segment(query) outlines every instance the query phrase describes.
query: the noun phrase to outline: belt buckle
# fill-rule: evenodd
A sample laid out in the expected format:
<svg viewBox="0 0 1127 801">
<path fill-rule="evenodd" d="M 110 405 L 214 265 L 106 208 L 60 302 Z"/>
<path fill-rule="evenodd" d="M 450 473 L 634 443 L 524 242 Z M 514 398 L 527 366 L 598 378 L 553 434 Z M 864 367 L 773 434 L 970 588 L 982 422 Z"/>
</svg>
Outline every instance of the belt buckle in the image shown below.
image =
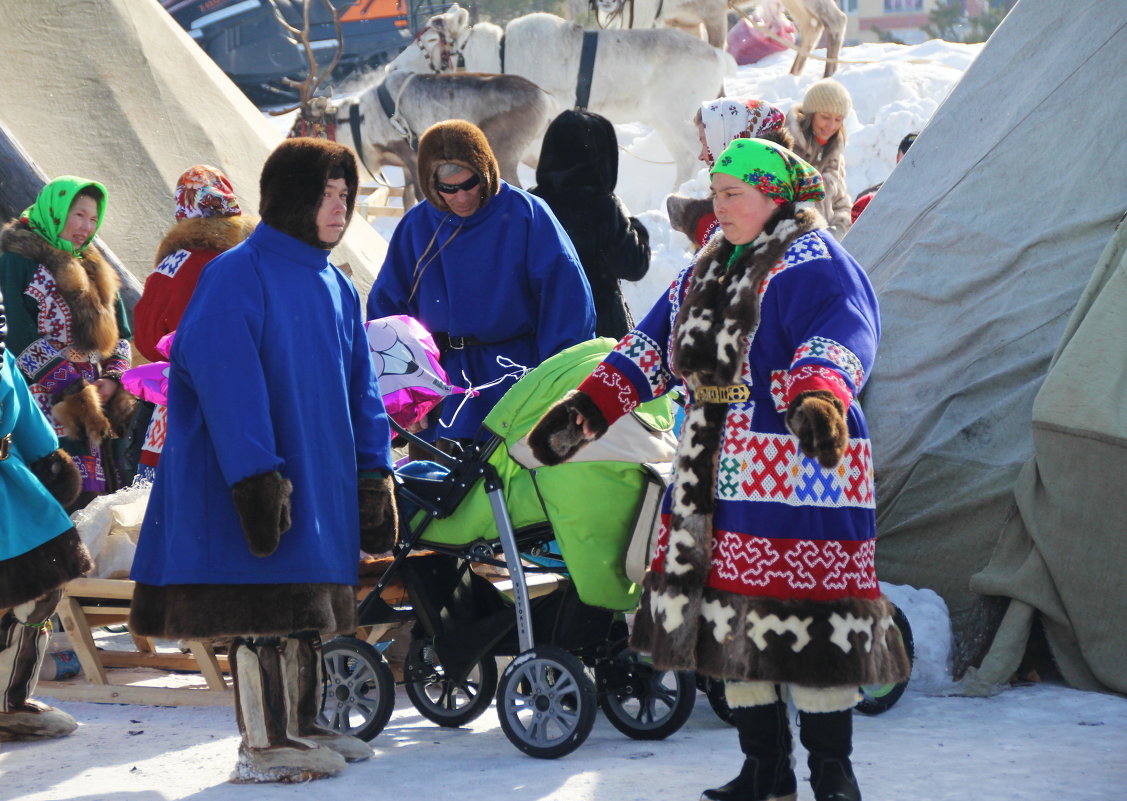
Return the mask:
<svg viewBox="0 0 1127 801">
<path fill-rule="evenodd" d="M 10 453 L 11 436 L 9 435 L 0 438 L 0 461 L 4 461 L 9 457 Z"/>
<path fill-rule="evenodd" d="M 722 386 L 700 386 L 694 392 L 695 397 L 699 402 L 712 403 L 741 403 L 747 401 L 750 396 L 750 389 L 744 384 Z"/>
<path fill-rule="evenodd" d="M 465 348 L 465 338 L 461 336 L 448 335 L 449 348 L 457 350 L 461 350 Z"/>
</svg>

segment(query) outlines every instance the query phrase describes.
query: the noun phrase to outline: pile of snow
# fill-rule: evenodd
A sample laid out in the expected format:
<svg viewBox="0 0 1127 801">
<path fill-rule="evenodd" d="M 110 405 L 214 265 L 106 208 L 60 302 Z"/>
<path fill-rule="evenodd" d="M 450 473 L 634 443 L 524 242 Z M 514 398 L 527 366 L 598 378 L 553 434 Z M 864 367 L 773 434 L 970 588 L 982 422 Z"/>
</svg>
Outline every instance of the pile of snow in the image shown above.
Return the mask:
<svg viewBox="0 0 1127 801">
<path fill-rule="evenodd" d="M 834 76 L 852 95 L 854 107 L 845 120 L 847 183 L 852 196 L 886 179 L 895 165 L 896 149 L 905 134 L 921 130 L 982 48 L 982 44 L 968 45 L 932 40 L 919 45 L 867 44 L 842 49 L 843 62 Z M 676 177 L 666 150 L 652 130 L 642 125 L 616 126 L 621 149 L 617 192 L 634 215 L 639 216 L 650 231 L 653 253 L 650 272 L 641 282 L 623 282 L 623 292 L 636 318 L 641 317 L 688 261 L 692 252 L 688 238 L 670 229 L 664 202 Z M 821 62 L 809 62 L 801 77 L 788 73 L 793 60 L 789 50 L 740 68 L 737 75 L 725 82 L 727 95 L 767 100 L 785 112 L 801 101 L 808 87 L 822 76 Z M 683 194 L 707 196 L 709 185 L 704 163 L 696 176 L 677 190 Z M 534 175 L 529 171 L 529 186 L 534 182 Z"/>
</svg>

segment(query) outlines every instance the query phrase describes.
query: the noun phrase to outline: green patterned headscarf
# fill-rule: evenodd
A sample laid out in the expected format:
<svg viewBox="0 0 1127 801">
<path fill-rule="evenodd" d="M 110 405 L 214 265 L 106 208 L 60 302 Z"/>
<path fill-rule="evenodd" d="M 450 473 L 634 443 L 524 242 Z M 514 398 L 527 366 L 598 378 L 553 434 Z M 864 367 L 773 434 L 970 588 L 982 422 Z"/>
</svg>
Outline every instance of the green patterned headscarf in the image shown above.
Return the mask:
<svg viewBox="0 0 1127 801">
<path fill-rule="evenodd" d="M 47 184 L 41 191 L 33 204 L 21 214 L 21 221 L 27 223 L 32 230 L 57 249 L 80 256 L 99 229 L 104 219 L 106 202 L 108 195 L 104 186 L 98 182 L 74 176 L 60 176 Z M 101 191 L 101 199 L 97 201 L 98 215 L 97 226 L 94 233 L 82 247 L 77 248 L 61 237 L 72 204 L 79 192 L 87 187 L 93 187 Z"/>
<path fill-rule="evenodd" d="M 784 147 L 763 139 L 735 139 L 726 147 L 711 170 L 710 175 L 720 173 L 730 175 L 752 186 L 771 198 L 780 205 L 786 202 L 821 201 L 825 196 L 822 178 L 815 168 Z"/>
</svg>

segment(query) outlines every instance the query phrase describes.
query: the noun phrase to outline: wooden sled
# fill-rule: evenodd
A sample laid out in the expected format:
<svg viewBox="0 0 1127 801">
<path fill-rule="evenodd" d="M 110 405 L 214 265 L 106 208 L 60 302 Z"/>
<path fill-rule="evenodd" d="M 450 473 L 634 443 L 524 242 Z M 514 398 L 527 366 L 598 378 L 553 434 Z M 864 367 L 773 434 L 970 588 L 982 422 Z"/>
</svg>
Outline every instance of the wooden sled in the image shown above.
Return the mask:
<svg viewBox="0 0 1127 801">
<path fill-rule="evenodd" d="M 171 706 L 196 705 L 233 705 L 234 695 L 224 674 L 230 672 L 226 655 L 216 655 L 210 642 L 190 641 L 186 643 L 191 653 L 158 652 L 151 639 L 131 634 L 136 651 L 98 650 L 91 630 L 101 626 L 127 624 L 134 585 L 131 580 L 80 578 L 68 582 L 57 612 L 83 670 L 83 677 L 65 681 L 40 681 L 38 693 L 62 700 Z M 178 674 L 194 673 L 198 676 L 177 676 L 176 687 L 143 683 L 153 681 L 154 673 L 137 668 L 153 668 Z"/>
</svg>

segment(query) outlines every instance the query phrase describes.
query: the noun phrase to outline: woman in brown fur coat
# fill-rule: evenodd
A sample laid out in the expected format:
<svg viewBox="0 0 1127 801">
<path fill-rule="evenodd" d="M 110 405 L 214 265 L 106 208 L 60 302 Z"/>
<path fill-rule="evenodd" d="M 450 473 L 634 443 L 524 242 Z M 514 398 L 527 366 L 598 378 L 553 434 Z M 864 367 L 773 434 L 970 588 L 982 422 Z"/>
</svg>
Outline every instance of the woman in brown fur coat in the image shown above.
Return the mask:
<svg viewBox="0 0 1127 801">
<path fill-rule="evenodd" d="M 83 507 L 99 493 L 116 490 L 121 485 L 110 444 L 126 430 L 133 413 L 135 398 L 121 388 L 120 375 L 130 365 L 131 351 L 128 339 L 132 333 L 119 291 L 119 277 L 91 241 L 104 219 L 107 194 L 100 182 L 64 175 L 47 184 L 32 205 L 0 231 L 0 286 L 8 304 L 8 344 L 35 400 L 57 431 L 62 447 L 72 456 L 82 476 L 82 491 L 71 510 Z"/>
<path fill-rule="evenodd" d="M 175 191 L 176 221 L 158 246 L 152 273 L 147 277 L 143 293 L 134 310 L 135 335 L 134 341 L 140 353 L 152 362 L 167 360 L 157 348 L 158 341 L 176 329 L 206 265 L 216 256 L 240 243 L 252 233 L 257 219 L 244 215 L 228 178 L 222 171 L 207 165 L 194 165 L 179 177 Z M 164 440 L 166 407 L 157 405 L 148 427 L 138 466 L 138 475 L 149 480 L 153 478 Z"/>
</svg>

